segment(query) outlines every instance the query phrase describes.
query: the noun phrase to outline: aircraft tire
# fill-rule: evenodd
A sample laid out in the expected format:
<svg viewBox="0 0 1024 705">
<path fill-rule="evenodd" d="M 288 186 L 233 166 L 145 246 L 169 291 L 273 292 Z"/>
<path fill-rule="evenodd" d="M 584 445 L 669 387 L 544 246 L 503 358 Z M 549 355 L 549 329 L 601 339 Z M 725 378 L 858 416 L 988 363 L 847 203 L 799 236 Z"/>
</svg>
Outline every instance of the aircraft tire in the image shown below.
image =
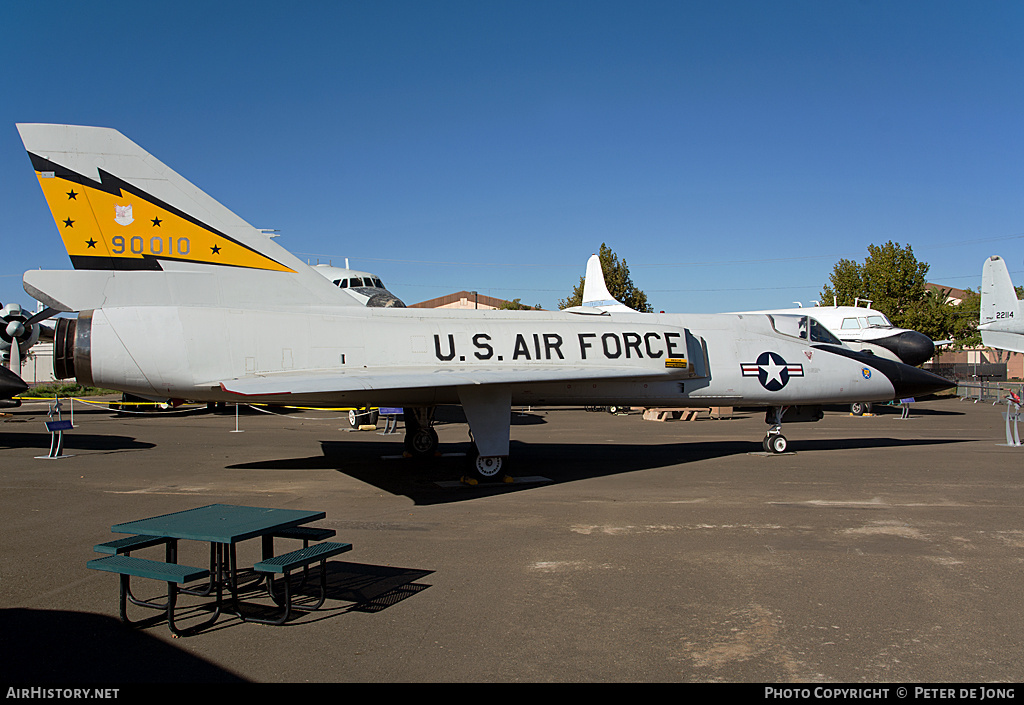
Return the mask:
<svg viewBox="0 0 1024 705">
<path fill-rule="evenodd" d="M 379 412 L 375 410 L 371 411 L 364 407 L 359 409 L 350 409 L 348 413 L 348 420 L 352 428 L 358 428 L 362 425 L 371 425 L 376 426 L 378 420 Z"/>
<path fill-rule="evenodd" d="M 474 469 L 477 476 L 483 480 L 492 480 L 501 474 L 507 462 L 507 458 L 496 456 L 489 457 L 477 456 L 474 465 Z"/>
<path fill-rule="evenodd" d="M 420 458 L 424 458 L 432 456 L 436 453 L 439 443 L 437 432 L 432 428 L 420 428 L 413 429 L 406 435 L 404 443 L 406 451 L 414 457 Z"/>
<path fill-rule="evenodd" d="M 781 434 L 768 435 L 764 440 L 763 445 L 766 451 L 776 454 L 780 454 L 786 451 L 788 444 L 788 440 Z"/>
</svg>

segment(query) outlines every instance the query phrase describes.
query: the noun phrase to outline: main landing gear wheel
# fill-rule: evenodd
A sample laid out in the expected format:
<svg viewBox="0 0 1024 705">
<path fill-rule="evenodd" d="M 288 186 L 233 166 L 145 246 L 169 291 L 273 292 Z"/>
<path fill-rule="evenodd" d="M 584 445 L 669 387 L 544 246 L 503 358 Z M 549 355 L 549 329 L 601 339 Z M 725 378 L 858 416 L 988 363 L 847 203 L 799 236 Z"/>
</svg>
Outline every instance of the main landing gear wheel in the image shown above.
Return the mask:
<svg viewBox="0 0 1024 705">
<path fill-rule="evenodd" d="M 437 432 L 432 428 L 434 407 L 418 407 L 416 408 L 403 408 L 403 415 L 406 431 L 404 441 L 404 450 L 410 456 L 417 458 L 424 458 L 436 455 L 439 443 Z"/>
<path fill-rule="evenodd" d="M 788 446 L 788 440 L 782 434 L 768 434 L 763 441 L 763 447 L 766 452 L 777 454 L 785 452 Z"/>
<path fill-rule="evenodd" d="M 371 425 L 376 426 L 378 419 L 378 411 L 364 407 L 360 409 L 350 409 L 348 413 L 348 420 L 352 428 L 358 428 L 362 425 Z"/>
<path fill-rule="evenodd" d="M 429 457 L 435 455 L 439 444 L 437 432 L 432 428 L 426 428 L 420 427 L 411 430 L 406 436 L 405 441 L 405 450 L 414 457 L 421 458 Z"/>
<path fill-rule="evenodd" d="M 873 405 L 871 403 L 861 402 L 856 402 L 851 404 L 850 410 L 853 415 L 859 416 L 871 413 Z"/>
<path fill-rule="evenodd" d="M 482 456 L 478 456 L 475 461 L 474 468 L 477 475 L 481 478 L 487 480 L 494 478 L 500 474 L 505 463 L 503 457 L 499 456 L 492 456 L 488 457 Z"/>
</svg>

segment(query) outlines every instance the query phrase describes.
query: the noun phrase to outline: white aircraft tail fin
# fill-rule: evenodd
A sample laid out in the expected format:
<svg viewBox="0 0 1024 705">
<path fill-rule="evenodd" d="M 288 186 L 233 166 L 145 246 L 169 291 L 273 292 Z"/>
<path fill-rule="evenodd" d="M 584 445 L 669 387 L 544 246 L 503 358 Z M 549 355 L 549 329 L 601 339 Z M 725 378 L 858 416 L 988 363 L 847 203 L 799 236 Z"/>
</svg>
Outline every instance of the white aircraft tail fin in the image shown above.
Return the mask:
<svg viewBox="0 0 1024 705">
<path fill-rule="evenodd" d="M 635 310 L 617 301 L 608 290 L 605 280 L 599 256 L 595 253 L 588 260 L 584 283 L 582 299 L 582 306 L 599 308 L 605 311 L 618 312 L 636 312 Z"/>
<path fill-rule="evenodd" d="M 17 126 L 62 240 L 75 269 L 115 272 L 175 272 L 241 273 L 250 284 L 264 274 L 288 275 L 293 281 L 282 288 L 286 290 L 298 283 L 314 292 L 305 294 L 307 301 L 331 298 L 325 287 L 331 285 L 296 257 L 117 131 L 107 128 L 44 124 L 19 124 Z M 273 282 L 264 295 L 277 296 Z M 335 303 L 343 303 L 345 298 L 334 296 Z"/>
<path fill-rule="evenodd" d="M 997 256 L 992 256 L 984 262 L 982 277 L 980 314 L 980 323 L 984 324 L 989 322 L 1006 319 L 1017 321 L 1020 317 L 1020 304 L 1006 266 L 1005 260 Z"/>
<path fill-rule="evenodd" d="M 979 325 L 983 342 L 987 346 L 1024 353 L 1024 322 L 1021 318 L 1021 307 L 1004 260 L 998 256 L 990 256 L 983 265 Z"/>
</svg>

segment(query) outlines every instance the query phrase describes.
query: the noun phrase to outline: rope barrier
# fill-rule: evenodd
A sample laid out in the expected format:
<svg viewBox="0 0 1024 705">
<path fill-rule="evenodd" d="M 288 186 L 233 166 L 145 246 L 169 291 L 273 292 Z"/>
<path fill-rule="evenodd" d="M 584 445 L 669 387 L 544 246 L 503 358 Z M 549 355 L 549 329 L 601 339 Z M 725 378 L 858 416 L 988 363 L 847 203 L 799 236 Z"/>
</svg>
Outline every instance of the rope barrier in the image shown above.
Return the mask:
<svg viewBox="0 0 1024 705">
<path fill-rule="evenodd" d="M 87 398 L 73 396 L 63 397 L 23 397 L 16 397 L 22 401 L 33 401 L 52 402 L 56 399 L 75 401 L 91 406 L 103 408 L 120 413 L 159 416 L 173 414 L 183 414 L 207 410 L 206 405 L 198 405 L 187 408 L 180 408 L 162 409 L 158 411 L 142 411 L 122 408 L 128 406 L 140 406 L 155 407 L 161 404 L 156 402 L 91 401 Z M 307 411 L 323 411 L 345 413 L 353 410 L 361 411 L 350 407 L 313 407 L 282 405 L 280 408 Z M 248 407 L 269 415 L 286 416 L 286 415 L 257 407 L 270 406 L 263 404 L 244 403 L 239 405 Z M 313 420 L 336 421 L 338 417 L 303 417 L 303 420 Z M 373 410 L 377 407 L 370 407 L 369 410 Z"/>
</svg>

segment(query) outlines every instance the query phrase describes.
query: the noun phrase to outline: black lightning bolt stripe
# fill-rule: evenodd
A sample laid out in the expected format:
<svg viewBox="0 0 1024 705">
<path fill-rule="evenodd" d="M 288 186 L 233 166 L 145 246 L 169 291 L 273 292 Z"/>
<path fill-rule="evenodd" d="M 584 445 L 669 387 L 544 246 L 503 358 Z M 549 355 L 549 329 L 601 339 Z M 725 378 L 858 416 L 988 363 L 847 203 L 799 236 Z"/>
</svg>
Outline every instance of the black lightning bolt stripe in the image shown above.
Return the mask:
<svg viewBox="0 0 1024 705">
<path fill-rule="evenodd" d="M 115 196 L 131 195 L 167 211 L 203 229 L 281 266 L 286 266 L 281 263 L 225 234 L 192 216 L 136 187 L 103 169 L 97 168 L 101 181 L 97 182 L 93 179 L 73 171 L 62 165 L 28 151 L 35 172 L 53 172 L 55 177 L 108 193 Z M 141 262 L 138 258 L 118 257 L 87 257 L 79 256 L 71 258 L 75 269 L 104 269 L 161 270 L 159 263 L 149 255 L 143 255 Z M 194 262 L 194 259 L 186 258 L 163 257 L 163 259 L 171 259 Z M 242 266 L 240 265 L 215 265 L 219 266 Z"/>
</svg>

